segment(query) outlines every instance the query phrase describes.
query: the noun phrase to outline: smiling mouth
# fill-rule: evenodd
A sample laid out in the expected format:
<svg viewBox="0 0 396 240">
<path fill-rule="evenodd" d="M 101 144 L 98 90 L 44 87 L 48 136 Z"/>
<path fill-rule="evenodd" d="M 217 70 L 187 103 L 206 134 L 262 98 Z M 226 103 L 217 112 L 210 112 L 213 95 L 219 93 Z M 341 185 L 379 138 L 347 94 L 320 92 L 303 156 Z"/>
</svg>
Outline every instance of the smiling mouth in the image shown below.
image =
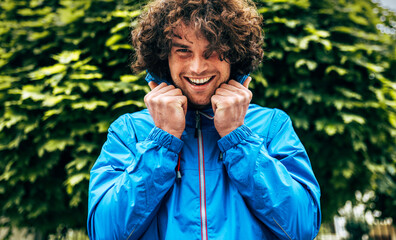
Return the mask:
<svg viewBox="0 0 396 240">
<path fill-rule="evenodd" d="M 197 86 L 206 84 L 212 80 L 216 76 L 210 76 L 212 77 L 196 78 L 184 77 L 189 83 L 193 85 L 197 85 Z"/>
</svg>

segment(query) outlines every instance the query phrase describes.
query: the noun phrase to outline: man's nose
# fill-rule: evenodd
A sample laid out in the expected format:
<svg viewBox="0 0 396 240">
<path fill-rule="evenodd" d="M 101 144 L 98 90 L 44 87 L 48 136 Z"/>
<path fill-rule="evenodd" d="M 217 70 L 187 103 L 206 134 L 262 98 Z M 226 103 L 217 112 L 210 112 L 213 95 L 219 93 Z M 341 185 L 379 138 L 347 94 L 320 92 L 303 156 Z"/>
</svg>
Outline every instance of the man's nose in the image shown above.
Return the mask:
<svg viewBox="0 0 396 240">
<path fill-rule="evenodd" d="M 190 71 L 195 74 L 199 75 L 201 73 L 207 70 L 208 66 L 208 60 L 206 59 L 202 56 L 196 56 L 191 60 L 190 65 Z"/>
</svg>

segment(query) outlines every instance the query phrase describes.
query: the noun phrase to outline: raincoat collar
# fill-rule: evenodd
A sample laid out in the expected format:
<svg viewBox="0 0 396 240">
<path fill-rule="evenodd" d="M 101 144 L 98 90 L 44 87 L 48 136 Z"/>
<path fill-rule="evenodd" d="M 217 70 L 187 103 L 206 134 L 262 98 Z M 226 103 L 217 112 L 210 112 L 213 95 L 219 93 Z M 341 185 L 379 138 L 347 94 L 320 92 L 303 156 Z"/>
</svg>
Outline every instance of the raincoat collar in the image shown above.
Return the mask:
<svg viewBox="0 0 396 240">
<path fill-rule="evenodd" d="M 169 85 L 173 84 L 167 80 L 169 79 L 161 78 L 153 73 L 147 72 L 146 78 L 145 79 L 148 83 L 152 81 L 153 81 L 158 84 L 161 84 L 163 82 L 167 83 Z M 243 84 L 245 80 L 246 80 L 249 75 L 249 74 L 245 75 L 237 75 L 232 78 L 236 80 L 236 81 L 242 84 Z"/>
</svg>

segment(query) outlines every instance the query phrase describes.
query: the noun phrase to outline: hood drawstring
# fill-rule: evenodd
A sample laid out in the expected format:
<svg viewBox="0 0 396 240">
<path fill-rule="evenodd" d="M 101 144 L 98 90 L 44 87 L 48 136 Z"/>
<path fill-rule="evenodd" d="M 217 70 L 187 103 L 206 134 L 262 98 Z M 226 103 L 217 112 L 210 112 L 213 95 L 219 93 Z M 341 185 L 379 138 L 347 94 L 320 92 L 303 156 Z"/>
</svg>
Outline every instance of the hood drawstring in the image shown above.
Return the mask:
<svg viewBox="0 0 396 240">
<path fill-rule="evenodd" d="M 181 180 L 180 164 L 181 154 L 182 153 L 179 153 L 178 158 L 177 168 L 176 173 L 176 178 L 179 180 Z"/>
<path fill-rule="evenodd" d="M 194 137 L 197 138 L 198 136 L 198 129 L 202 128 L 201 127 L 201 119 L 200 115 L 201 115 L 211 120 L 215 119 L 214 118 L 214 116 L 212 116 L 203 112 L 196 110 L 196 114 L 195 118 L 196 120 L 195 133 Z"/>
<path fill-rule="evenodd" d="M 197 138 L 198 138 L 198 128 L 199 130 L 201 126 L 200 125 L 200 119 L 201 121 L 198 109 L 195 113 L 196 113 L 195 117 L 196 123 L 195 128 L 195 132 L 194 137 Z"/>
<path fill-rule="evenodd" d="M 211 120 L 215 119 L 214 118 L 214 116 L 212 116 L 203 112 L 198 111 L 200 114 Z"/>
</svg>

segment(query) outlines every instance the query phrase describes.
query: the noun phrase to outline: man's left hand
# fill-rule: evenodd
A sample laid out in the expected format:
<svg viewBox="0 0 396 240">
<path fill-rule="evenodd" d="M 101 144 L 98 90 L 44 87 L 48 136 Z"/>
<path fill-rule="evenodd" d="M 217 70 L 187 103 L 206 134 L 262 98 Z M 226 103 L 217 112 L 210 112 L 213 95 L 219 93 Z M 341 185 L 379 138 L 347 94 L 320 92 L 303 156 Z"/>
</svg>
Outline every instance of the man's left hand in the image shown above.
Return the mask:
<svg viewBox="0 0 396 240">
<path fill-rule="evenodd" d="M 223 137 L 239 127 L 244 124 L 245 116 L 252 98 L 252 92 L 247 88 L 251 80 L 251 77 L 248 77 L 243 84 L 243 85 L 234 80 L 231 80 L 227 83 L 222 83 L 215 93 L 211 98 L 212 107 L 214 112 L 214 123 L 218 133 L 222 137 Z"/>
</svg>

